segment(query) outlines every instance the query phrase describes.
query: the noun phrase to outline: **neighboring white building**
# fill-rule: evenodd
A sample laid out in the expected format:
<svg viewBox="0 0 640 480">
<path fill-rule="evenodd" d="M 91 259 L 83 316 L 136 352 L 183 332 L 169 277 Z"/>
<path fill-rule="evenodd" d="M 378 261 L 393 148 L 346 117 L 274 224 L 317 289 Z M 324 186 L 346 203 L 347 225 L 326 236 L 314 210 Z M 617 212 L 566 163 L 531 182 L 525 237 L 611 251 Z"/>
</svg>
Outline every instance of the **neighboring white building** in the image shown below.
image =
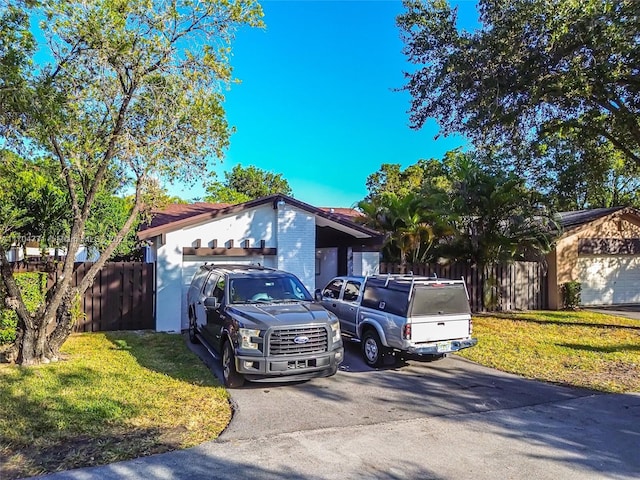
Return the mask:
<svg viewBox="0 0 640 480">
<path fill-rule="evenodd" d="M 273 195 L 237 205 L 197 203 L 189 205 L 173 205 L 155 215 L 151 223 L 138 233 L 138 238 L 150 242 L 149 257 L 156 261 L 156 331 L 180 331 L 188 327 L 186 293 L 192 277 L 199 265 L 206 263 L 227 263 L 258 264 L 291 272 L 298 276 L 311 292 L 323 286 L 335 275 L 363 275 L 379 273 L 379 252 L 383 239 L 380 233 L 355 222 L 356 211 L 349 209 L 320 209 L 283 195 Z"/>
<path fill-rule="evenodd" d="M 40 259 L 42 254 L 40 247 L 33 243 L 28 243 L 26 247 L 13 246 L 7 253 L 7 258 L 9 262 L 19 262 L 32 259 L 36 261 Z M 92 262 L 97 261 L 99 254 L 98 252 L 89 252 L 85 246 L 81 245 L 78 250 L 75 257 L 75 262 Z M 66 255 L 66 248 L 59 248 L 56 253 L 56 248 L 47 248 L 47 255 L 51 258 L 64 258 Z"/>
</svg>

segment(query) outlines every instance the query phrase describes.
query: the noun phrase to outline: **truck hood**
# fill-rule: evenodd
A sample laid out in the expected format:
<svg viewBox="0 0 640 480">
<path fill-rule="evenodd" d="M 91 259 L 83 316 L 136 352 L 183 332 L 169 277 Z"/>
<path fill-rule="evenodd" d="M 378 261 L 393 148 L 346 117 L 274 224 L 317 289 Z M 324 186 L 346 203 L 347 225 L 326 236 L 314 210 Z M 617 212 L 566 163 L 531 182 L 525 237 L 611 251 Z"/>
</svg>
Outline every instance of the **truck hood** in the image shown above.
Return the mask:
<svg viewBox="0 0 640 480">
<path fill-rule="evenodd" d="M 294 325 L 314 323 L 326 323 L 333 320 L 333 315 L 331 319 L 328 312 L 321 305 L 310 302 L 290 302 L 286 303 L 260 304 L 235 305 L 229 306 L 227 311 L 231 315 L 238 321 L 244 323 L 250 322 L 254 324 L 259 328 L 263 330 L 273 326 Z"/>
</svg>

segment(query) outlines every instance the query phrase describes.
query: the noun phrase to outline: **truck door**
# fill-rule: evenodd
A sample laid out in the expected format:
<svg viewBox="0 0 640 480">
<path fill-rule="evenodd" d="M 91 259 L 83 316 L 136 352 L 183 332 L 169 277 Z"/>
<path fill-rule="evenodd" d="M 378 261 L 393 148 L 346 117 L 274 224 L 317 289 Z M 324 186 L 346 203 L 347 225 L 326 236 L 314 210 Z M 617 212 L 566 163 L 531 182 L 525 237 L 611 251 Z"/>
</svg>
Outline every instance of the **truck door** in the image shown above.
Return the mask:
<svg viewBox="0 0 640 480">
<path fill-rule="evenodd" d="M 328 310 L 340 317 L 340 307 L 339 309 L 341 291 L 344 284 L 344 280 L 340 278 L 336 278 L 329 283 L 322 291 L 322 305 Z"/>
<path fill-rule="evenodd" d="M 210 297 L 216 284 L 218 279 L 218 275 L 212 272 L 205 281 L 203 286 L 196 296 L 194 307 L 196 322 L 202 334 L 206 337 L 207 333 L 205 331 L 207 320 L 207 313 L 204 304 L 205 298 Z"/>
<path fill-rule="evenodd" d="M 216 298 L 217 304 L 218 304 L 217 308 L 206 308 L 207 320 L 206 326 L 205 326 L 211 346 L 219 353 L 221 352 L 221 344 L 224 319 L 224 310 L 226 306 L 225 295 L 225 280 L 224 276 L 220 276 L 217 281 L 210 296 Z"/>
<path fill-rule="evenodd" d="M 339 312 L 337 314 L 341 321 L 341 328 L 346 332 L 354 336 L 356 332 L 356 324 L 361 286 L 361 281 L 348 280 L 345 285 L 341 300 L 339 303 Z"/>
</svg>

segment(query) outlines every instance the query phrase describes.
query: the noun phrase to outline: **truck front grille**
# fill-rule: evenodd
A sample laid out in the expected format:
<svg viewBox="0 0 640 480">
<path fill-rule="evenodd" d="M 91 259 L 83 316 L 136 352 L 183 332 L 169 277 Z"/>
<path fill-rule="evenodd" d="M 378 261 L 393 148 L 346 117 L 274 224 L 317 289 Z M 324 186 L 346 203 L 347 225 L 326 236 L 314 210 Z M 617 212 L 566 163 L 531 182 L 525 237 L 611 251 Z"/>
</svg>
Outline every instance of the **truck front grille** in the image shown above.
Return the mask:
<svg viewBox="0 0 640 480">
<path fill-rule="evenodd" d="M 313 353 L 326 352 L 328 347 L 328 337 L 327 330 L 323 327 L 309 327 L 305 328 L 295 328 L 274 330 L 269 337 L 269 355 L 293 355 Z M 306 337 L 307 341 L 303 341 Z"/>
</svg>

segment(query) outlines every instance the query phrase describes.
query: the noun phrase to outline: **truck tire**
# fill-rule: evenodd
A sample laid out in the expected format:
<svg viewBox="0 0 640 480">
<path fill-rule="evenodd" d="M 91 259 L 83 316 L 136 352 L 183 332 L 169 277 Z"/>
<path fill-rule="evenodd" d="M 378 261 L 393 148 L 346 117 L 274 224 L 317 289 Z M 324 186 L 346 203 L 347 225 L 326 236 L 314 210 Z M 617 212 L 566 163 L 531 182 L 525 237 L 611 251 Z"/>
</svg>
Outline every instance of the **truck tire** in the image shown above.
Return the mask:
<svg viewBox="0 0 640 480">
<path fill-rule="evenodd" d="M 363 335 L 362 342 L 362 355 L 366 363 L 371 367 L 377 368 L 383 365 L 383 358 L 387 350 L 382 343 L 377 332 L 372 329 L 367 329 Z"/>
<path fill-rule="evenodd" d="M 222 353 L 222 364 L 224 385 L 228 388 L 238 388 L 244 385 L 245 380 L 243 376 L 237 372 L 235 364 L 235 356 L 230 342 L 225 340 Z"/>
<path fill-rule="evenodd" d="M 189 327 L 188 331 L 189 335 L 189 339 L 191 343 L 196 344 L 200 343 L 198 338 L 197 337 L 196 332 L 197 334 L 195 318 L 191 317 L 189 320 Z"/>
</svg>

